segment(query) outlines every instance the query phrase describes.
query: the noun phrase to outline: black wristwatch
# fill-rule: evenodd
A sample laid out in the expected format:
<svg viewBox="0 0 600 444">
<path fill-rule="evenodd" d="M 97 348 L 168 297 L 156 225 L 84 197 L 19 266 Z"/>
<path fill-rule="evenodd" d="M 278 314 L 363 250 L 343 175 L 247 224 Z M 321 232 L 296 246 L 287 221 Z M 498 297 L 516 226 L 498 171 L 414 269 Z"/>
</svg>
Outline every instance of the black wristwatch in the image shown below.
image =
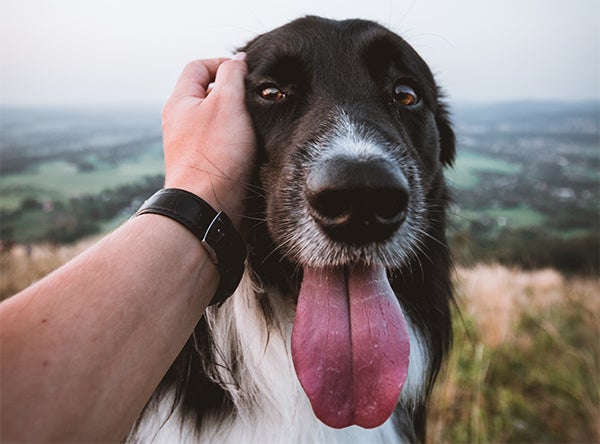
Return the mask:
<svg viewBox="0 0 600 444">
<path fill-rule="evenodd" d="M 192 232 L 199 240 L 208 253 L 211 259 L 218 267 L 220 274 L 220 283 L 210 305 L 224 301 L 236 290 L 243 275 L 246 255 L 246 247 L 241 237 L 234 227 L 231 221 L 224 212 L 218 212 L 203 200 L 194 194 L 184 190 L 172 188 L 166 188 L 158 191 L 144 203 L 134 216 L 150 213 L 166 216 L 180 223 Z"/>
</svg>

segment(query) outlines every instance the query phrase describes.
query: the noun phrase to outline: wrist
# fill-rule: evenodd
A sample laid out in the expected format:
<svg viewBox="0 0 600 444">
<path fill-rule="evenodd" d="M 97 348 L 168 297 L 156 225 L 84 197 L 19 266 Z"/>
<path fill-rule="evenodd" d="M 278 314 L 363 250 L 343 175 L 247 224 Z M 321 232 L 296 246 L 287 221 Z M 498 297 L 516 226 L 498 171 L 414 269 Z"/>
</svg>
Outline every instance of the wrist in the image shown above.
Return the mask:
<svg viewBox="0 0 600 444">
<path fill-rule="evenodd" d="M 209 180 L 198 180 L 196 176 L 196 180 L 188 180 L 184 178 L 176 179 L 171 179 L 167 178 L 165 181 L 165 188 L 171 188 L 184 190 L 193 194 L 207 203 L 217 212 L 223 211 L 232 222 L 236 229 L 240 230 L 241 217 L 243 213 L 243 201 L 241 197 L 245 191 L 241 190 L 236 194 L 237 188 L 230 179 L 212 178 Z"/>
<path fill-rule="evenodd" d="M 239 234 L 226 214 L 222 211 L 218 211 L 204 200 L 187 190 L 171 188 L 165 188 L 160 190 L 143 203 L 135 216 L 146 214 L 158 214 L 170 218 L 182 225 L 194 234 L 208 254 L 214 264 L 218 267 L 220 274 L 220 281 L 219 286 L 211 304 L 222 302 L 234 292 L 240 281 L 243 273 L 246 254 L 246 248 Z"/>
</svg>

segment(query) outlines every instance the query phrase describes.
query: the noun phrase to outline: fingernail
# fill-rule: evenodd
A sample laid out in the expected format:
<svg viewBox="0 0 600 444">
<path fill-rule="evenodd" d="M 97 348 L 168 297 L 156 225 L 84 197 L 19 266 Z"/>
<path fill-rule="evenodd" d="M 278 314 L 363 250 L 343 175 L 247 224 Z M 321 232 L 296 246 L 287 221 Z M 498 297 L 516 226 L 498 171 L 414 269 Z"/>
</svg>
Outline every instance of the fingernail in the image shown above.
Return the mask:
<svg viewBox="0 0 600 444">
<path fill-rule="evenodd" d="M 232 60 L 244 61 L 246 58 L 246 53 L 244 52 L 237 52 L 232 58 Z"/>
</svg>

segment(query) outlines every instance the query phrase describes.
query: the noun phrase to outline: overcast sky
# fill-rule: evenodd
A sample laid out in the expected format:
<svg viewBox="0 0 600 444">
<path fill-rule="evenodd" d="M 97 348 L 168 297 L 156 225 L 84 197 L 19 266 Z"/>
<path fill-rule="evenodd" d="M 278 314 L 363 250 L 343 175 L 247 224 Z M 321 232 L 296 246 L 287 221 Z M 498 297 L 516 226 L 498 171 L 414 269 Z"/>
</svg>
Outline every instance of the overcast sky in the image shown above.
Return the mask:
<svg viewBox="0 0 600 444">
<path fill-rule="evenodd" d="M 455 101 L 560 100 L 600 100 L 599 44 L 600 0 L 214 0 L 0 0 L 0 105 L 119 105 L 163 103 L 185 63 L 191 59 L 227 55 L 254 36 L 302 15 L 313 14 L 336 18 L 368 18 L 388 26 L 408 40 L 430 65 L 450 99 Z"/>
</svg>

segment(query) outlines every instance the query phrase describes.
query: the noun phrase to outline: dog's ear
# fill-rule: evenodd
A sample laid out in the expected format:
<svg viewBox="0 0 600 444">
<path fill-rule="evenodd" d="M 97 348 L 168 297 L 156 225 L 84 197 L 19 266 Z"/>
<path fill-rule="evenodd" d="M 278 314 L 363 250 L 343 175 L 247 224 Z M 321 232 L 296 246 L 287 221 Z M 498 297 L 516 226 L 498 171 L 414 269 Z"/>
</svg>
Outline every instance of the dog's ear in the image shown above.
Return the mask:
<svg viewBox="0 0 600 444">
<path fill-rule="evenodd" d="M 435 119 L 440 141 L 440 160 L 444 166 L 453 166 L 455 159 L 456 152 L 455 141 L 455 136 L 450 119 L 449 113 L 446 105 L 442 101 L 438 105 L 437 111 Z"/>
</svg>

